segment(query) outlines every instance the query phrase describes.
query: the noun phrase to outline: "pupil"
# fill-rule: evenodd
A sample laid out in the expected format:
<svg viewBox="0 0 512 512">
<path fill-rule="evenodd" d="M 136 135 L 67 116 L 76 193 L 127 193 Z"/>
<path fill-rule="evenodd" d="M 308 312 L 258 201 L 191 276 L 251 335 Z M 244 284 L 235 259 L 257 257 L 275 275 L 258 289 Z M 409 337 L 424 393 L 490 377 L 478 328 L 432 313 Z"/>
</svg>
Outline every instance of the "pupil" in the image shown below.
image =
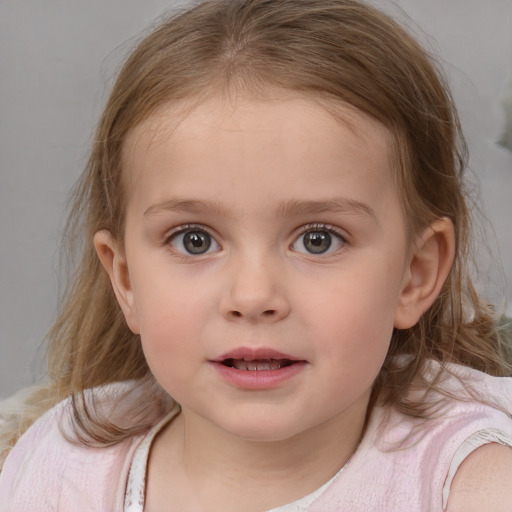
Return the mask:
<svg viewBox="0 0 512 512">
<path fill-rule="evenodd" d="M 202 232 L 189 232 L 185 234 L 183 241 L 185 247 L 188 252 L 194 254 L 202 254 L 206 252 L 209 248 L 211 244 L 211 240 L 210 236 L 206 233 Z"/>
<path fill-rule="evenodd" d="M 331 237 L 329 233 L 325 231 L 313 231 L 305 234 L 304 239 L 304 244 L 307 250 L 312 253 L 316 254 L 320 254 L 326 252 L 330 248 L 331 244 Z"/>
</svg>

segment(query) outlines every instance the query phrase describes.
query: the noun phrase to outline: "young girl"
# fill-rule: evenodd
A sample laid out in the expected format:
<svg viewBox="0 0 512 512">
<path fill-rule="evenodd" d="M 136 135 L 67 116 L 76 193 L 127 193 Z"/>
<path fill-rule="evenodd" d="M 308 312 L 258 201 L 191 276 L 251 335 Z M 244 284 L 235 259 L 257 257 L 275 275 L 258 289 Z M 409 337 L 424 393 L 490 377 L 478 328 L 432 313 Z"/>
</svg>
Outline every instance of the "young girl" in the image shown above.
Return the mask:
<svg viewBox="0 0 512 512">
<path fill-rule="evenodd" d="M 468 275 L 469 215 L 464 195 L 464 149 L 456 113 L 444 83 L 424 51 L 388 17 L 357 0 L 208 0 L 172 18 L 141 42 L 121 70 L 98 127 L 90 159 L 77 191 L 67 235 L 83 248 L 83 259 L 75 274 L 60 317 L 49 337 L 50 384 L 33 396 L 20 423 L 22 431 L 42 409 L 48 409 L 20 438 L 7 421 L 3 431 L 4 446 L 13 445 L 0 473 L 0 511 L 322 511 L 510 511 L 512 507 L 512 380 L 492 314 L 476 295 Z"/>
</svg>

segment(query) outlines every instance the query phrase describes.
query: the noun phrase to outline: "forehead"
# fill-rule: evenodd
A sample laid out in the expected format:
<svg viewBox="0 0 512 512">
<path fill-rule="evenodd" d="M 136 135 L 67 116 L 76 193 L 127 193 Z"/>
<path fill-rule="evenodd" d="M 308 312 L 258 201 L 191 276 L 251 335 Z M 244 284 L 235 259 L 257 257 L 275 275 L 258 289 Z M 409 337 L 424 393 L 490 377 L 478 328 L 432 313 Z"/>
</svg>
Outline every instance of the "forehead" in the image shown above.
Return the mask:
<svg viewBox="0 0 512 512">
<path fill-rule="evenodd" d="M 216 204 L 215 210 L 239 218 L 255 217 L 261 219 L 284 212 L 300 212 L 300 203 L 337 204 L 340 199 L 345 205 L 361 205 L 383 222 L 393 217 L 393 222 L 402 225 L 403 219 L 399 209 L 390 156 L 388 131 L 383 125 L 350 106 L 340 105 L 330 109 L 307 97 L 281 97 L 265 101 L 241 98 L 231 101 L 217 97 L 198 103 L 180 103 L 166 106 L 134 129 L 126 140 L 123 156 L 124 183 L 127 189 L 127 221 L 135 216 L 140 217 L 160 204 Z"/>
<path fill-rule="evenodd" d="M 172 164 L 184 158 L 197 160 L 210 158 L 210 173 L 218 177 L 222 170 L 216 168 L 216 159 L 222 165 L 232 158 L 250 158 L 252 149 L 261 159 L 263 149 L 274 161 L 274 166 L 278 166 L 281 160 L 294 160 L 306 163 L 321 154 L 322 160 L 335 159 L 343 153 L 344 159 L 360 157 L 371 167 L 379 167 L 384 175 L 386 168 L 392 168 L 390 149 L 391 134 L 382 124 L 348 104 L 322 101 L 299 95 L 294 96 L 277 94 L 266 100 L 237 97 L 236 98 L 214 97 L 205 101 L 189 100 L 166 105 L 129 132 L 123 147 L 123 178 L 127 185 L 134 185 L 145 175 L 152 160 L 166 158 L 169 172 L 173 169 Z M 220 147 L 233 150 L 220 154 Z M 351 150 L 348 155 L 347 145 Z"/>
</svg>

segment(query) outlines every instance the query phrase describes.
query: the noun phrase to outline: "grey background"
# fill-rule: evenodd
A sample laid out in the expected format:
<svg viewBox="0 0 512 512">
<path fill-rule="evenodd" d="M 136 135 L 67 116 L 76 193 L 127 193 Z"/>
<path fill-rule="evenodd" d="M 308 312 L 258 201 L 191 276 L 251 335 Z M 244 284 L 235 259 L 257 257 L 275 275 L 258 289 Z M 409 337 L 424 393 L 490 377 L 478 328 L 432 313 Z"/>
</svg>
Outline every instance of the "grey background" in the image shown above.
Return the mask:
<svg viewBox="0 0 512 512">
<path fill-rule="evenodd" d="M 39 347 L 55 316 L 58 287 L 58 246 L 68 192 L 84 165 L 93 129 L 118 65 L 145 28 L 176 3 L 162 0 L 0 0 L 0 399 L 34 382 L 39 374 L 42 351 Z M 482 250 L 479 256 L 482 289 L 497 304 L 500 311 L 512 312 L 512 237 L 510 228 L 512 215 L 512 153 L 496 144 L 505 127 L 505 111 L 501 102 L 512 95 L 512 0 L 401 0 L 396 3 L 405 9 L 410 20 L 389 0 L 374 0 L 375 4 L 396 15 L 441 58 L 454 92 L 472 154 L 471 167 L 475 174 L 473 181 L 480 186 L 484 212 L 495 228 L 481 222 L 480 230 L 488 239 L 477 244 Z M 500 254 L 505 273 L 500 272 Z M 508 292 L 508 307 L 502 300 Z"/>
</svg>

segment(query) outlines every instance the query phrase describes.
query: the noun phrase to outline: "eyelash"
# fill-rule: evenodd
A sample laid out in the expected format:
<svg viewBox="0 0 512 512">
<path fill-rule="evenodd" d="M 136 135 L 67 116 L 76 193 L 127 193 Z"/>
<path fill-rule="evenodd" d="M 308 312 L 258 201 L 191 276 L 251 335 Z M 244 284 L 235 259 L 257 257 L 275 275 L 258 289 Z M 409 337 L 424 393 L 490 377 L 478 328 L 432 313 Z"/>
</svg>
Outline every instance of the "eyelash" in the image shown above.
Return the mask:
<svg viewBox="0 0 512 512">
<path fill-rule="evenodd" d="M 184 224 L 186 225 L 181 225 L 174 228 L 168 233 L 166 233 L 164 241 L 164 245 L 168 244 L 172 239 L 181 234 L 191 231 L 199 231 L 204 232 L 212 236 L 214 236 L 210 232 L 208 228 L 203 225 L 193 224 Z"/>
<path fill-rule="evenodd" d="M 334 236 L 343 247 L 348 244 L 346 236 L 341 233 L 339 229 L 329 224 L 319 223 L 313 223 L 302 226 L 294 237 L 294 239 L 290 247 L 291 248 L 308 232 L 324 232 Z M 168 246 L 180 235 L 190 232 L 205 233 L 216 245 L 220 247 L 215 237 L 208 228 L 202 225 L 192 224 L 186 224 L 178 227 L 165 237 L 163 245 Z M 176 256 L 185 258 L 190 256 L 195 257 L 209 254 L 209 246 L 206 252 L 195 255 L 191 253 L 184 253 L 176 249 L 173 250 Z M 307 252 L 313 256 L 322 256 L 327 254 L 321 253 L 316 254 L 312 252 Z M 333 252 L 338 252 L 338 250 Z"/>
<path fill-rule="evenodd" d="M 180 235 L 186 234 L 188 232 L 204 233 L 217 245 L 219 245 L 215 237 L 208 228 L 202 225 L 192 224 L 185 224 L 187 225 L 182 225 L 176 228 L 166 235 L 162 245 L 167 246 L 172 246 L 172 242 Z M 191 253 L 182 253 L 176 249 L 174 249 L 175 256 L 185 258 L 191 256 L 195 256 Z M 202 255 L 201 253 L 196 256 Z"/>
<path fill-rule="evenodd" d="M 298 232 L 299 236 L 309 231 L 316 231 L 314 230 L 322 231 L 326 231 L 329 233 L 334 235 L 343 241 L 347 243 L 346 237 L 340 229 L 330 224 L 322 223 L 312 223 L 300 227 Z"/>
<path fill-rule="evenodd" d="M 311 223 L 313 224 L 308 224 L 301 227 L 297 235 L 294 239 L 293 245 L 302 237 L 309 232 L 322 231 L 334 236 L 344 247 L 349 243 L 346 235 L 333 225 L 322 223 Z M 313 253 L 309 253 L 313 256 L 316 255 Z M 321 253 L 317 256 L 321 256 L 324 254 Z"/>
</svg>

